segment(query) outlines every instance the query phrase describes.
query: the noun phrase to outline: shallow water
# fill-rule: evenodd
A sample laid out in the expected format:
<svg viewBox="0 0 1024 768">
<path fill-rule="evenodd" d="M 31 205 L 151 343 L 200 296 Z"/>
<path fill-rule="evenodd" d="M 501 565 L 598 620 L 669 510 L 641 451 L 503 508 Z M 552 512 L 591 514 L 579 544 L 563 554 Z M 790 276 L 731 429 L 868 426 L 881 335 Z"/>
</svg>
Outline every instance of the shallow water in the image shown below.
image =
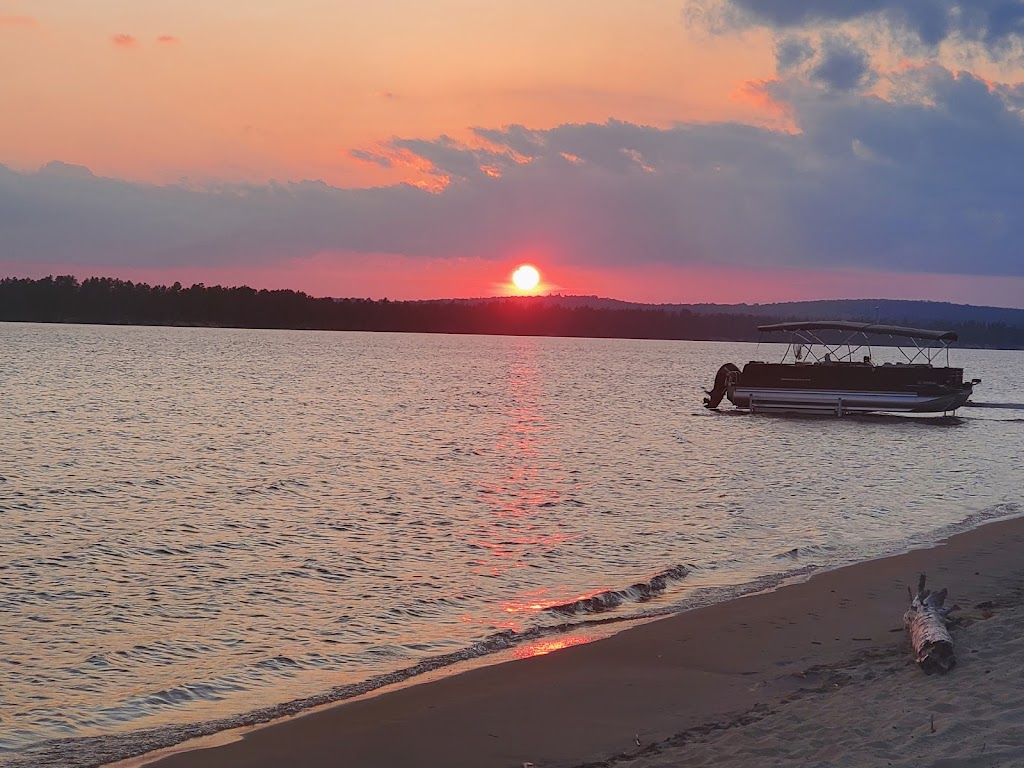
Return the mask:
<svg viewBox="0 0 1024 768">
<path fill-rule="evenodd" d="M 49 746 L 46 755 L 115 755 L 138 748 L 123 735 L 149 728 L 147 745 L 195 732 L 173 726 L 217 720 L 207 731 L 296 699 L 327 700 L 433 666 L 517 644 L 522 655 L 554 648 L 549 630 L 673 609 L 814 566 L 826 567 L 928 543 L 962 526 L 1020 511 L 1024 474 L 1018 462 L 1024 410 L 967 408 L 954 418 L 879 416 L 843 420 L 760 417 L 701 408 L 702 391 L 722 362 L 777 357 L 778 349 L 741 344 L 607 340 L 0 324 L 0 526 L 0 755 L 42 763 L 41 741 L 97 737 Z M 982 381 L 974 400 L 1024 404 L 1022 352 L 960 350 L 953 360 Z"/>
</svg>

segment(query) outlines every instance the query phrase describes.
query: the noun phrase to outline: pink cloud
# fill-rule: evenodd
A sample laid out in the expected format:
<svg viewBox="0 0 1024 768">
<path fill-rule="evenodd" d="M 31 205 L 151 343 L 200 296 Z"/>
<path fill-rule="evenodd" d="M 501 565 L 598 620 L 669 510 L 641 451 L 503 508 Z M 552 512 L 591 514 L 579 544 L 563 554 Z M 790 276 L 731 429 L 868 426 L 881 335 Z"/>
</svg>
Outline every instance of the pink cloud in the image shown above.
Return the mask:
<svg viewBox="0 0 1024 768">
<path fill-rule="evenodd" d="M 137 39 L 131 35 L 122 33 L 119 33 L 112 36 L 111 40 L 113 44 L 118 47 L 129 48 L 136 47 L 138 43 Z"/>
<path fill-rule="evenodd" d="M 518 264 L 533 263 L 542 271 L 542 292 L 597 296 L 648 303 L 762 303 L 827 299 L 910 299 L 1024 308 L 1024 277 L 1009 277 L 889 272 L 866 270 L 762 270 L 731 267 L 663 266 L 659 268 L 593 267 L 559 264 L 541 251 L 530 251 L 497 261 L 476 258 L 424 259 L 392 254 L 326 253 L 256 265 L 214 266 L 137 266 L 48 262 L 0 261 L 0 275 L 39 278 L 47 275 L 108 276 L 154 284 L 199 283 L 302 290 L 314 296 L 357 297 L 403 299 L 466 298 L 515 294 L 509 279 Z"/>
<path fill-rule="evenodd" d="M 179 42 L 179 38 L 176 37 L 176 36 L 164 34 L 157 37 L 157 42 L 165 44 L 171 44 Z"/>
<path fill-rule="evenodd" d="M 749 304 L 827 299 L 907 299 L 1024 308 L 1024 277 L 895 272 L 865 269 L 762 269 L 724 266 L 666 266 L 644 270 L 625 267 L 589 268 L 568 268 L 558 271 L 563 293 L 593 294 L 634 301 L 656 303 L 745 303 Z"/>
<path fill-rule="evenodd" d="M 773 86 L 777 86 L 781 82 L 776 79 L 763 79 L 761 80 L 750 80 L 739 83 L 731 95 L 732 99 L 737 102 L 751 105 L 761 111 L 777 116 L 788 118 L 792 118 L 792 111 L 789 105 L 777 98 L 772 91 Z"/>
</svg>

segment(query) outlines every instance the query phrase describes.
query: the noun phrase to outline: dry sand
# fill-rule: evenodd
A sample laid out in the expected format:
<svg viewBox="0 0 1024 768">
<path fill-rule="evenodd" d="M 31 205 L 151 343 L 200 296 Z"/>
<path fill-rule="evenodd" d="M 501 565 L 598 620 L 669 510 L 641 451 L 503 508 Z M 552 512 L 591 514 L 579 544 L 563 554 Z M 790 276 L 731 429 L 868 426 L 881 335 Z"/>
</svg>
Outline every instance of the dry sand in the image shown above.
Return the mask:
<svg viewBox="0 0 1024 768">
<path fill-rule="evenodd" d="M 505 663 L 347 703 L 250 731 L 233 743 L 164 756 L 152 764 L 159 768 L 256 767 L 520 768 L 527 761 L 540 768 L 589 764 L 646 768 L 657 766 L 1024 766 L 1024 519 L 996 523 L 953 537 L 944 545 L 817 575 L 805 582 L 653 622 L 596 642 L 536 658 Z M 960 665 L 947 676 L 925 676 L 913 663 L 901 620 L 908 603 L 907 588 L 924 571 L 932 588 L 949 587 L 952 600 L 963 606 L 964 626 L 953 632 Z"/>
<path fill-rule="evenodd" d="M 750 712 L 741 724 L 694 730 L 650 747 L 646 753 L 610 762 L 620 768 L 659 768 L 671 766 L 735 766 L 739 768 L 771 766 L 875 766 L 972 768 L 1024 766 L 1024 639 L 1020 634 L 1024 613 L 1018 607 L 956 633 L 959 668 L 944 678 L 926 676 L 907 665 L 907 654 L 895 650 L 866 655 L 849 664 L 833 666 L 809 676 L 809 690 L 760 711 Z"/>
</svg>

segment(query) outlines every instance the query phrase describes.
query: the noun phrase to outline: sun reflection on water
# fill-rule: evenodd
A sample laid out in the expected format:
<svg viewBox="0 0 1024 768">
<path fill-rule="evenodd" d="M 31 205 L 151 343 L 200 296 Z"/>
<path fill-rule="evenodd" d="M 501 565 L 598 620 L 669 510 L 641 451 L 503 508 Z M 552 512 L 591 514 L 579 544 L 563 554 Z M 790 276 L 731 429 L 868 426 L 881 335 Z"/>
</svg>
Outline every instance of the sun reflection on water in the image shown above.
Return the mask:
<svg viewBox="0 0 1024 768">
<path fill-rule="evenodd" d="M 501 607 L 504 612 L 510 614 L 523 614 L 538 613 L 559 606 L 580 601 L 588 600 L 606 592 L 607 588 L 599 588 L 573 596 L 554 598 L 541 597 L 550 591 L 543 589 L 524 593 L 517 598 L 502 602 Z"/>
<path fill-rule="evenodd" d="M 504 577 L 518 569 L 536 566 L 540 559 L 557 552 L 580 535 L 566 531 L 564 517 L 572 514 L 575 485 L 563 483 L 567 471 L 551 447 L 560 439 L 554 421 L 548 417 L 543 364 L 536 339 L 518 339 L 510 350 L 503 384 L 507 403 L 492 448 L 502 472 L 476 481 L 478 498 L 488 514 L 474 533 L 473 543 L 483 553 L 476 563 L 476 573 L 490 577 Z M 565 602 L 569 587 L 557 583 L 533 590 L 527 584 L 499 604 L 509 619 L 493 623 L 497 629 L 520 631 L 525 627 L 522 620 Z"/>
<path fill-rule="evenodd" d="M 544 411 L 544 392 L 535 339 L 521 339 L 512 352 L 505 383 L 509 405 L 504 414 L 502 429 L 496 437 L 493 449 L 504 469 L 501 477 L 477 480 L 478 499 L 490 511 L 486 526 L 477 530 L 473 543 L 488 553 L 478 564 L 478 573 L 494 576 L 507 573 L 509 568 L 523 568 L 531 556 L 554 550 L 574 536 L 550 531 L 550 519 L 543 525 L 536 525 L 533 518 L 539 514 L 549 518 L 558 504 L 566 499 L 561 491 L 546 484 L 553 474 L 564 473 L 564 467 L 552 458 L 547 446 L 555 436 Z"/>
<path fill-rule="evenodd" d="M 596 636 L 573 634 L 539 641 L 518 647 L 513 652 L 514 658 L 521 659 L 544 655 L 570 647 L 586 644 L 598 639 Z"/>
</svg>

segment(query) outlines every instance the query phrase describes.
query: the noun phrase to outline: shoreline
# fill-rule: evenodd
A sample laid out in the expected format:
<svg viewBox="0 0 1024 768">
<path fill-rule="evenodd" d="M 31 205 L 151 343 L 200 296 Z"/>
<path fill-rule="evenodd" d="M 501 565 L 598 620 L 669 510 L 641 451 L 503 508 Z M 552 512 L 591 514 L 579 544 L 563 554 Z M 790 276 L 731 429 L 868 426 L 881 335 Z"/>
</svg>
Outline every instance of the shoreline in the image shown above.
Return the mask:
<svg viewBox="0 0 1024 768">
<path fill-rule="evenodd" d="M 756 344 L 761 343 L 756 335 L 728 337 L 710 334 L 691 334 L 684 336 L 663 334 L 655 335 L 631 335 L 623 333 L 615 335 L 584 333 L 567 333 L 556 329 L 546 332 L 526 332 L 519 329 L 496 331 L 473 329 L 469 330 L 392 328 L 289 326 L 281 326 L 242 324 L 221 324 L 209 322 L 156 322 L 148 323 L 130 320 L 120 321 L 92 321 L 80 319 L 57 320 L 23 319 L 5 319 L 1 323 L 28 325 L 57 326 L 63 325 L 84 327 L 196 329 L 289 332 L 354 333 L 473 337 L 520 338 L 614 341 L 657 341 L 724 344 Z M 1018 352 L 1024 351 L 1024 344 L 1000 346 L 992 343 L 967 342 L 958 344 L 957 349 L 966 350 Z M 775 318 L 758 318 L 762 320 L 775 322 Z"/>
<path fill-rule="evenodd" d="M 672 741 L 695 729 L 713 733 L 739 729 L 808 686 L 807 670 L 827 688 L 829 667 L 850 666 L 867 651 L 907 662 L 901 614 L 907 609 L 906 589 L 923 570 L 934 588 L 949 587 L 952 600 L 965 607 L 990 600 L 1012 608 L 1004 594 L 1024 585 L 1024 569 L 1016 555 L 1024 541 L 1024 517 L 987 523 L 921 549 L 817 573 L 801 581 L 647 622 L 594 642 L 542 656 L 497 663 L 377 691 L 269 723 L 219 734 L 113 764 L 119 767 L 150 765 L 159 768 L 203 768 L 207 766 L 335 765 L 342 754 L 358 765 L 517 766 L 530 761 L 539 767 L 605 761 L 614 754 L 628 760 L 672 749 Z"/>
</svg>

